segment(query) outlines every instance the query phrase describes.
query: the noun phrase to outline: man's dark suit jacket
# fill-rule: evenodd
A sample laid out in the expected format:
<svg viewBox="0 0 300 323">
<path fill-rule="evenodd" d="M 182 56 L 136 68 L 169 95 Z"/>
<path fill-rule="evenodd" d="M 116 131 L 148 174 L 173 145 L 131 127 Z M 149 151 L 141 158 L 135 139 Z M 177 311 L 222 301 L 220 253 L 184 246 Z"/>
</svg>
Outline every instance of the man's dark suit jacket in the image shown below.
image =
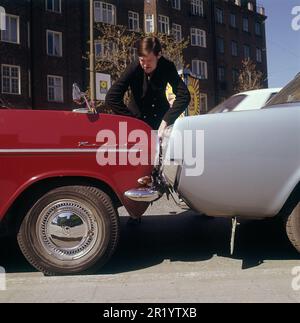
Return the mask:
<svg viewBox="0 0 300 323">
<path fill-rule="evenodd" d="M 176 120 L 185 110 L 189 105 L 191 98 L 188 88 L 178 74 L 175 64 L 161 56 L 156 69 L 149 79 L 138 61 L 131 64 L 126 70 L 119 80 L 115 82 L 109 91 L 106 97 L 106 105 L 112 109 L 115 114 L 135 117 L 144 121 L 157 131 L 163 119 L 168 125 L 172 125 Z M 166 87 L 168 83 L 172 86 L 174 94 L 176 94 L 176 99 L 171 109 L 166 96 Z M 131 91 L 130 102 L 128 108 L 124 103 L 124 95 L 129 88 Z"/>
</svg>

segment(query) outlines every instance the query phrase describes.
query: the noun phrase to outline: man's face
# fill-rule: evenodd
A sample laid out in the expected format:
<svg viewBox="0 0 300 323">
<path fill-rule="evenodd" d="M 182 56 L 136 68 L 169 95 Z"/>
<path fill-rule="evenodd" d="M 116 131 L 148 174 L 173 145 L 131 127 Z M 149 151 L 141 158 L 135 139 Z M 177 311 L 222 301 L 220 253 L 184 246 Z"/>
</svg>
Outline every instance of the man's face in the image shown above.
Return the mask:
<svg viewBox="0 0 300 323">
<path fill-rule="evenodd" d="M 145 56 L 141 57 L 139 57 L 140 64 L 143 69 L 146 72 L 144 73 L 150 74 L 154 72 L 157 67 L 159 59 L 160 59 L 161 55 L 157 56 L 155 54 L 151 53 Z"/>
</svg>

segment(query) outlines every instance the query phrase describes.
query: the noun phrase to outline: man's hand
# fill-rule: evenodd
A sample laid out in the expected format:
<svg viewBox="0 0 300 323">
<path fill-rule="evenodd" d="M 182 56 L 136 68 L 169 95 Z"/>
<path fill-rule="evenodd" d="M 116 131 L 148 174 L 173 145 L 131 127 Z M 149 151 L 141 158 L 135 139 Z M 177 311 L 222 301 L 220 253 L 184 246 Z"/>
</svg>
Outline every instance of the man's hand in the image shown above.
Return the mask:
<svg viewBox="0 0 300 323">
<path fill-rule="evenodd" d="M 168 126 L 166 121 L 163 120 L 159 128 L 158 132 L 158 136 L 161 140 L 162 139 L 165 131 L 167 127 Z"/>
</svg>

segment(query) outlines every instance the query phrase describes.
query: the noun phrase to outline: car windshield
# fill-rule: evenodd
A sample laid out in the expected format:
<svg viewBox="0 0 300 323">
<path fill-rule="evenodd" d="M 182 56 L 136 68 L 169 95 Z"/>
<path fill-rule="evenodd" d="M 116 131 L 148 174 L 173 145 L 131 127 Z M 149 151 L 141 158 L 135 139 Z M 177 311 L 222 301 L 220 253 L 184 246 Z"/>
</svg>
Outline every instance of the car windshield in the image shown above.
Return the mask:
<svg viewBox="0 0 300 323">
<path fill-rule="evenodd" d="M 273 105 L 277 105 L 291 103 L 300 102 L 300 73 L 297 77 L 284 88 L 275 96 L 267 103 L 266 107 L 272 106 Z"/>
<path fill-rule="evenodd" d="M 213 114 L 225 112 L 230 112 L 234 110 L 247 96 L 245 95 L 235 95 L 226 100 L 210 111 L 209 114 Z"/>
</svg>

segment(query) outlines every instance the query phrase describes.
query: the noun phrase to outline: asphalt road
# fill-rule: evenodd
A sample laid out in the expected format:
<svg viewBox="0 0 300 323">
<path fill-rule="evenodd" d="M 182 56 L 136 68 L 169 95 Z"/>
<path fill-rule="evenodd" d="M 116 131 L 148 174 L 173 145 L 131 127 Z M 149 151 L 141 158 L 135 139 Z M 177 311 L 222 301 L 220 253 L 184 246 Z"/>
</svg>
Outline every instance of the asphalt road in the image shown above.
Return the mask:
<svg viewBox="0 0 300 323">
<path fill-rule="evenodd" d="M 162 200 L 156 206 L 149 209 L 140 226 L 128 226 L 125 211 L 121 209 L 122 236 L 118 250 L 109 263 L 96 276 L 66 277 L 45 277 L 33 269 L 24 259 L 14 241 L 6 239 L 0 240 L 0 266 L 5 267 L 7 272 L 7 290 L 0 292 L 0 302 L 148 302 L 152 303 L 169 302 L 300 302 L 300 291 L 293 290 L 292 285 L 293 278 L 292 268 L 300 265 L 300 256 L 291 246 L 280 223 L 274 220 L 262 221 L 245 221 L 239 226 L 236 239 L 236 251 L 232 258 L 229 253 L 230 229 L 231 220 L 221 219 L 210 219 L 175 207 L 172 203 Z"/>
</svg>

